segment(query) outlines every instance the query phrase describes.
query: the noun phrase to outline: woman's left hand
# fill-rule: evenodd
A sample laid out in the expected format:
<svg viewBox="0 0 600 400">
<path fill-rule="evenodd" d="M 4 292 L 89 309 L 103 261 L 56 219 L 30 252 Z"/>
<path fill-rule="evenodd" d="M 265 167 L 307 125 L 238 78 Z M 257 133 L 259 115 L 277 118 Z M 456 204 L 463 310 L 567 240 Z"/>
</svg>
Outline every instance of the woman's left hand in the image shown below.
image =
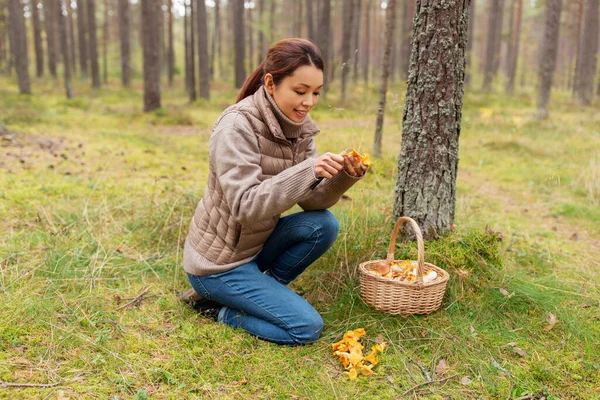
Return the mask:
<svg viewBox="0 0 600 400">
<path fill-rule="evenodd" d="M 354 157 L 350 156 L 344 156 L 344 168 L 345 172 L 352 176 L 357 177 L 363 176 L 367 169 L 362 163 L 357 161 Z"/>
</svg>

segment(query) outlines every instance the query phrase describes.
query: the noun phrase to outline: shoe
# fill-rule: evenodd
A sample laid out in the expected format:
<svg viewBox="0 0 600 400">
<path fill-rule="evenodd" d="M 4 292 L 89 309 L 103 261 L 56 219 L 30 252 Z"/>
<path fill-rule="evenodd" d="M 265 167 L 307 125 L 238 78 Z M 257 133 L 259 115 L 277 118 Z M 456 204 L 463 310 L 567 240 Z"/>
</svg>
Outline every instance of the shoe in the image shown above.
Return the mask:
<svg viewBox="0 0 600 400">
<path fill-rule="evenodd" d="M 190 289 L 180 295 L 179 299 L 187 303 L 194 309 L 204 316 L 217 322 L 218 314 L 222 306 L 222 305 L 214 301 L 205 298 L 201 296 L 192 289 Z"/>
</svg>

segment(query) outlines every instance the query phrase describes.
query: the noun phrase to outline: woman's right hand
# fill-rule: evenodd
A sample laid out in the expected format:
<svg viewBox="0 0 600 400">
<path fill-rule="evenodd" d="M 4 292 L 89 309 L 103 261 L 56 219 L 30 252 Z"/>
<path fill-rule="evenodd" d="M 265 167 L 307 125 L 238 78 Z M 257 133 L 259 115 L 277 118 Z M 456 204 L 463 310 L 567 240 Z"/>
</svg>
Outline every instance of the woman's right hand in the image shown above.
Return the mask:
<svg viewBox="0 0 600 400">
<path fill-rule="evenodd" d="M 328 152 L 320 156 L 315 160 L 315 174 L 319 177 L 330 179 L 337 174 L 343 169 L 343 165 L 344 159 L 341 155 Z"/>
</svg>

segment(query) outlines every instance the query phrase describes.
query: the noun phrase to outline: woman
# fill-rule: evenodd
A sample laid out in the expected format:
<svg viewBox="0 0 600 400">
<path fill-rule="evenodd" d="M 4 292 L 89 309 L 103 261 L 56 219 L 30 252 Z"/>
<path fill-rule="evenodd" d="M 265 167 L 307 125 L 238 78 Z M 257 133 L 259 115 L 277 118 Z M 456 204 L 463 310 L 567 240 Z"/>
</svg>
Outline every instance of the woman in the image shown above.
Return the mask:
<svg viewBox="0 0 600 400">
<path fill-rule="evenodd" d="M 241 328 L 262 339 L 281 344 L 295 345 L 316 341 L 324 328 L 321 316 L 309 303 L 286 286 L 333 245 L 338 232 L 338 222 L 328 208 L 335 204 L 345 192 L 365 174 L 367 168 L 350 157 L 329 153 L 317 156 L 313 138 L 319 131 L 308 114 L 317 102 L 323 86 L 324 65 L 318 47 L 312 42 L 302 39 L 286 39 L 276 43 L 268 50 L 266 58 L 247 79 L 238 96 L 236 104 L 226 109 L 216 122 L 209 143 L 210 156 L 208 184 L 195 212 L 184 247 L 183 264 L 193 288 L 201 299 L 195 303 L 205 313 L 228 325 Z M 305 211 L 280 218 L 281 214 L 297 204 Z"/>
</svg>

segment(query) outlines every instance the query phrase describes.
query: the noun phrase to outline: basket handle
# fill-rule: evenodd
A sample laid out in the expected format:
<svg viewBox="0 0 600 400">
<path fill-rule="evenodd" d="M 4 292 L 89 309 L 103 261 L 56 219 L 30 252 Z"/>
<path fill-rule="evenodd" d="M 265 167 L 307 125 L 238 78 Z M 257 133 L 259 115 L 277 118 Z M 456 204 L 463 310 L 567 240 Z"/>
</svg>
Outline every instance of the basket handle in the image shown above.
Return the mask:
<svg viewBox="0 0 600 400">
<path fill-rule="evenodd" d="M 408 222 L 413 230 L 415 234 L 417 240 L 418 250 L 418 254 L 417 281 L 418 283 L 422 283 L 423 279 L 424 267 L 424 245 L 422 233 L 420 228 L 416 222 L 412 218 L 408 217 L 400 217 L 395 224 L 392 233 L 390 243 L 388 249 L 387 260 L 392 261 L 394 260 L 394 254 L 395 244 L 399 229 L 401 225 Z"/>
</svg>

